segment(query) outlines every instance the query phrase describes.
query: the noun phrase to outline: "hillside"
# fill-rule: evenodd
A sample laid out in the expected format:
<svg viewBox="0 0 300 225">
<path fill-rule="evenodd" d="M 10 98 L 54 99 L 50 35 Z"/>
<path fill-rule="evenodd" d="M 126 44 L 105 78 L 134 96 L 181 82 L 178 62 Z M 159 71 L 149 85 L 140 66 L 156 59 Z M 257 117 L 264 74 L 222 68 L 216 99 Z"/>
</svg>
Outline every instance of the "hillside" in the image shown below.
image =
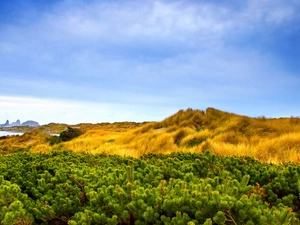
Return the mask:
<svg viewBox="0 0 300 225">
<path fill-rule="evenodd" d="M 137 123 L 126 122 L 122 123 L 80 124 L 73 127 L 81 130 L 81 135 L 71 140 L 63 142 L 59 139 L 49 142 L 52 137 L 48 135 L 45 139 L 45 134 L 40 134 L 36 131 L 45 131 L 49 130 L 50 125 L 42 126 L 36 130 L 35 135 L 32 134 L 31 142 L 25 141 L 19 141 L 25 137 L 10 137 L 0 140 L 0 149 L 4 152 L 15 150 L 21 147 L 28 149 L 33 152 L 48 152 L 52 149 L 61 149 L 96 154 L 117 154 L 123 156 L 132 156 L 138 158 L 143 154 L 150 153 L 194 152 L 193 153 L 209 150 L 213 153 L 220 155 L 250 156 L 264 162 L 280 163 L 281 162 L 300 162 L 299 152 L 300 152 L 300 118 L 254 118 L 221 111 L 213 108 L 209 108 L 204 111 L 189 109 L 179 111 L 175 114 L 159 122 Z M 67 125 L 60 125 L 60 132 L 66 129 Z M 52 131 L 56 125 L 52 124 Z M 3 150 L 4 145 L 7 150 Z M 27 136 L 31 136 L 28 132 Z"/>
</svg>

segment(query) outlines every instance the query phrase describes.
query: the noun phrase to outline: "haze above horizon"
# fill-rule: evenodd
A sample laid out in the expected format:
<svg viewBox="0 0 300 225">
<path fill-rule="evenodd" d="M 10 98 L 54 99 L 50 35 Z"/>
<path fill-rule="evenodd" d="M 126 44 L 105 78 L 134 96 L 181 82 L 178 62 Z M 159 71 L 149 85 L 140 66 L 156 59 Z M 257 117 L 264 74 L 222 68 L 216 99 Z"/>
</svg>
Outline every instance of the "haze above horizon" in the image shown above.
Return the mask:
<svg viewBox="0 0 300 225">
<path fill-rule="evenodd" d="M 52 122 L 68 124 L 129 121 L 160 121 L 181 109 L 192 108 L 205 110 L 209 106 L 225 111 L 254 117 L 259 116 L 278 117 L 300 116 L 300 104 L 298 100 L 300 83 L 300 2 L 296 0 L 286 1 L 282 0 L 210 1 L 199 0 L 173 1 L 166 0 L 150 1 L 128 0 L 124 1 L 68 0 L 39 1 L 29 0 L 1 0 L 0 5 L 0 121 L 34 120 L 43 125 Z"/>
</svg>

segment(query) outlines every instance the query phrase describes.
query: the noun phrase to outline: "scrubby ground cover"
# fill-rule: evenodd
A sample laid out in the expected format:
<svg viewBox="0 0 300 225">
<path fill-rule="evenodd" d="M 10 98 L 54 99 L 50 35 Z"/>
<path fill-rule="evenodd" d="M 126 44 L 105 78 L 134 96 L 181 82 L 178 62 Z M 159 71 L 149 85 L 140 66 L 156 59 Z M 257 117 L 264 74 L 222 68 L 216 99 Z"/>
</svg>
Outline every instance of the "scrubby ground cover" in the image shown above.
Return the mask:
<svg viewBox="0 0 300 225">
<path fill-rule="evenodd" d="M 48 154 L 34 154 L 27 152 L 20 152 L 5 156 L 0 156 L 0 223 L 5 225 L 14 224 L 133 224 L 249 224 L 300 224 L 300 204 L 299 195 L 300 165 L 289 163 L 280 165 L 266 164 L 249 157 L 227 157 L 214 155 L 209 152 L 199 153 L 145 154 L 138 158 L 102 154 L 98 155 L 75 153 L 68 151 L 52 151 Z"/>
</svg>

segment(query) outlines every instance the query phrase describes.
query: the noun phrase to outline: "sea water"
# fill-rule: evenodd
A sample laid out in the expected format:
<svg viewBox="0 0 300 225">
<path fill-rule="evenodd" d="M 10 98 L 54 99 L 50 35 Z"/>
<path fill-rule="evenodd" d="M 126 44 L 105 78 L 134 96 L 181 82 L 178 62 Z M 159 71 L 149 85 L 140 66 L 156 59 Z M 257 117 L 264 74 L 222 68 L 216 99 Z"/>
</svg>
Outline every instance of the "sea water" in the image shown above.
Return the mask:
<svg viewBox="0 0 300 225">
<path fill-rule="evenodd" d="M 0 137 L 3 136 L 8 136 L 17 135 L 21 135 L 24 133 L 22 132 L 8 131 L 0 131 Z"/>
</svg>

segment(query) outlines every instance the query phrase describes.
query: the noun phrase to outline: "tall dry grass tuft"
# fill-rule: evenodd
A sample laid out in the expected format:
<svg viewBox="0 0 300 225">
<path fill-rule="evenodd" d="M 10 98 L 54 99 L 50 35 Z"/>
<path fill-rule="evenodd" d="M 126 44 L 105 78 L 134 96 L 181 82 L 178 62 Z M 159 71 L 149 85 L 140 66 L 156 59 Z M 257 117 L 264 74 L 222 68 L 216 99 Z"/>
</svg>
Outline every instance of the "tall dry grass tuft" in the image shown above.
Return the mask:
<svg viewBox="0 0 300 225">
<path fill-rule="evenodd" d="M 120 133 L 116 132 L 107 131 L 99 130 L 91 130 L 89 131 L 88 131 L 84 134 L 70 141 L 64 143 L 63 146 L 66 149 L 76 152 L 80 152 L 95 153 L 99 151 L 99 149 L 103 149 L 103 148 L 108 146 L 106 146 L 107 142 L 109 144 L 114 141 L 117 137 L 119 137 Z"/>
<path fill-rule="evenodd" d="M 175 114 L 167 118 L 158 124 L 161 124 L 162 127 L 170 127 L 176 125 L 174 126 L 185 127 L 190 127 L 194 128 L 202 126 L 204 123 L 203 119 L 205 116 L 205 112 L 200 110 L 194 110 L 190 108 L 186 110 L 181 110 L 179 111 Z"/>
<path fill-rule="evenodd" d="M 241 143 L 248 144 L 250 143 L 250 141 L 249 137 L 244 135 L 243 133 L 238 133 L 233 131 L 229 131 L 227 132 L 223 132 L 219 134 L 215 135 L 214 136 L 214 141 L 218 142 L 222 143 L 220 142 L 231 144 L 237 144 Z"/>
<path fill-rule="evenodd" d="M 193 128 L 186 127 L 182 127 L 184 128 L 180 128 L 176 131 L 172 132 L 173 133 L 173 137 L 174 143 L 175 144 L 178 146 L 182 145 L 181 144 L 181 141 L 186 137 L 191 134 L 195 133 L 195 130 L 191 129 Z"/>
<path fill-rule="evenodd" d="M 151 130 L 156 130 L 162 128 L 162 125 L 160 123 L 156 122 L 151 122 L 149 123 L 148 123 L 134 130 L 134 134 L 138 135 L 139 134 L 145 133 Z"/>
<path fill-rule="evenodd" d="M 131 149 L 134 149 L 139 152 L 138 155 L 144 154 L 151 153 L 171 153 L 169 152 L 177 151 L 177 148 L 174 144 L 174 140 L 172 134 L 153 130 L 141 135 L 134 139 L 129 145 Z"/>
<path fill-rule="evenodd" d="M 203 151 L 208 149 L 213 153 L 218 155 L 231 156 L 248 156 L 256 158 L 257 152 L 258 150 L 256 146 L 250 146 L 252 145 L 242 143 L 238 144 L 234 144 L 221 142 L 217 142 L 212 140 L 208 140 L 204 146 L 206 148 L 201 150 Z"/>
<path fill-rule="evenodd" d="M 265 161 L 271 160 L 274 159 L 275 161 L 294 162 L 299 162 L 300 156 L 300 132 L 296 132 L 294 133 L 290 133 L 284 134 L 278 137 L 274 138 L 261 139 L 257 146 L 259 150 L 258 154 L 257 155 L 258 159 Z"/>
<path fill-rule="evenodd" d="M 212 137 L 213 133 L 213 132 L 207 129 L 197 132 L 191 132 L 182 139 L 181 144 L 182 146 L 191 147 L 197 146 L 202 144 L 203 143 L 208 139 Z"/>
<path fill-rule="evenodd" d="M 36 144 L 38 145 L 34 145 L 30 148 L 30 152 L 35 153 L 41 153 L 46 154 L 51 152 L 52 148 L 52 147 L 47 144 Z"/>
</svg>

